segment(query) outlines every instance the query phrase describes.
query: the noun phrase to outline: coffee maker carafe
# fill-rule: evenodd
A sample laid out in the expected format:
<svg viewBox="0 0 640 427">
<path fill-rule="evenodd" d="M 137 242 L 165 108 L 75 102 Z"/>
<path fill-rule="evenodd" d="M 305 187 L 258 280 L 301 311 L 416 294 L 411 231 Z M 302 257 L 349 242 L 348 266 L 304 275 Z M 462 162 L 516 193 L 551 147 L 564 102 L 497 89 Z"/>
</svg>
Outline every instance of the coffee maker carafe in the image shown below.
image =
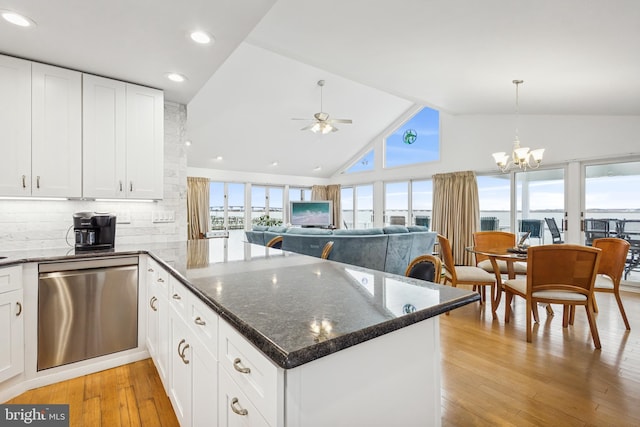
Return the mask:
<svg viewBox="0 0 640 427">
<path fill-rule="evenodd" d="M 85 212 L 78 212 L 73 214 L 75 241 L 75 247 L 76 251 L 110 250 L 114 248 L 116 223 L 116 216 L 107 213 Z"/>
</svg>

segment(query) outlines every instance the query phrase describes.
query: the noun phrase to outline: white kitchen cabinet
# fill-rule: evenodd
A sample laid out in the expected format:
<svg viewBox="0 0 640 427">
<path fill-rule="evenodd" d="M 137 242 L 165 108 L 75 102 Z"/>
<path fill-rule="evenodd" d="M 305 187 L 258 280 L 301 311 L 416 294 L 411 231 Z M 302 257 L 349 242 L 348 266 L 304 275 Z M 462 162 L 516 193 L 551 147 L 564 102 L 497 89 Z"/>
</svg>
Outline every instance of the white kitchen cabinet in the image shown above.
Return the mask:
<svg viewBox="0 0 640 427">
<path fill-rule="evenodd" d="M 134 198 L 161 199 L 163 187 L 163 115 L 163 92 L 158 90 L 91 75 L 83 74 L 83 196 L 91 198 Z"/>
<path fill-rule="evenodd" d="M 171 335 L 170 372 L 169 388 L 168 393 L 178 420 L 182 427 L 216 425 L 217 419 L 217 361 L 215 355 L 211 350 L 217 348 L 217 343 L 211 343 L 206 339 L 211 333 L 215 335 L 217 327 L 217 316 L 210 310 L 203 310 L 199 302 L 183 285 L 171 276 L 170 281 L 170 331 Z"/>
<path fill-rule="evenodd" d="M 158 373 L 166 389 L 168 385 L 169 333 L 169 305 L 167 300 L 168 284 L 168 272 L 148 256 L 146 277 L 147 287 L 147 336 L 146 341 L 148 350 L 155 363 Z"/>
<path fill-rule="evenodd" d="M 218 427 L 269 427 L 269 424 L 260 413 L 250 399 L 245 395 L 240 387 L 229 375 L 226 370 L 220 368 L 219 375 L 219 412 Z"/>
<path fill-rule="evenodd" d="M 31 180 L 31 195 L 51 197 L 81 197 L 82 161 L 82 147 L 81 94 L 82 86 L 81 73 L 75 71 L 38 63 L 32 63 L 32 99 Z"/>
<path fill-rule="evenodd" d="M 162 91 L 146 87 L 131 84 L 127 84 L 126 91 L 126 112 L 127 116 L 126 129 L 127 148 L 126 153 L 126 190 L 129 198 L 152 199 L 163 199 L 164 155 L 164 97 Z"/>
<path fill-rule="evenodd" d="M 0 153 L 0 196 L 29 196 L 31 192 L 30 184 L 31 180 L 31 62 L 11 57 L 0 55 Z"/>
<path fill-rule="evenodd" d="M 24 329 L 23 296 L 21 266 L 14 266 L 0 269 L 0 344 L 0 382 L 19 374 L 23 372 L 24 368 Z"/>
<path fill-rule="evenodd" d="M 119 81 L 87 74 L 83 74 L 83 196 L 91 198 L 121 198 L 126 196 L 126 99 L 126 83 Z"/>
</svg>

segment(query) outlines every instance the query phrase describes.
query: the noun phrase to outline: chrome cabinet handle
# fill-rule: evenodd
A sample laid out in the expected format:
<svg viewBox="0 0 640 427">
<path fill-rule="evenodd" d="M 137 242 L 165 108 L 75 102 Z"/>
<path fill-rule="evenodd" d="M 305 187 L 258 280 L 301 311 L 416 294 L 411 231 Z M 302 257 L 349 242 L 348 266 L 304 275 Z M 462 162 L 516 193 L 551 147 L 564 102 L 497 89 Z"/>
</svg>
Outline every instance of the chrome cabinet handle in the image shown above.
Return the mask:
<svg viewBox="0 0 640 427">
<path fill-rule="evenodd" d="M 202 326 L 206 325 L 206 322 L 203 320 L 202 320 L 200 316 L 199 316 L 194 319 L 194 323 L 198 325 Z"/>
<path fill-rule="evenodd" d="M 177 300 L 181 300 L 181 296 L 180 295 L 176 293 L 177 294 L 173 294 L 172 297 L 173 299 Z"/>
<path fill-rule="evenodd" d="M 239 372 L 244 374 L 248 374 L 251 372 L 250 368 L 243 366 L 240 358 L 235 358 L 233 362 L 233 366 L 235 370 Z"/>
<path fill-rule="evenodd" d="M 157 311 L 157 306 L 155 304 L 157 301 L 157 299 L 154 295 L 150 300 L 150 307 L 151 307 L 153 311 Z"/>
<path fill-rule="evenodd" d="M 40 176 L 37 176 L 36 183 L 37 189 L 40 189 Z"/>
<path fill-rule="evenodd" d="M 20 316 L 22 312 L 22 304 L 20 302 L 16 302 L 16 303 L 18 310 L 16 314 L 16 316 Z"/>
<path fill-rule="evenodd" d="M 158 278 L 157 281 L 161 283 L 164 283 L 164 279 L 162 278 Z"/>
<path fill-rule="evenodd" d="M 22 175 L 22 187 L 25 188 L 26 188 L 26 175 Z"/>
<path fill-rule="evenodd" d="M 132 192 L 133 190 L 133 184 L 131 180 L 130 182 L 130 186 L 129 191 Z"/>
<path fill-rule="evenodd" d="M 189 364 L 189 360 L 186 359 L 185 351 L 191 346 L 187 343 L 181 350 L 181 346 L 186 343 L 186 339 L 183 339 L 179 342 L 178 347 L 178 354 L 179 356 L 182 360 L 184 364 Z"/>
<path fill-rule="evenodd" d="M 123 183 L 120 179 L 119 184 L 119 191 L 122 192 L 123 190 Z"/>
<path fill-rule="evenodd" d="M 235 413 L 239 415 L 244 416 L 248 415 L 248 411 L 240 406 L 239 403 L 239 399 L 236 397 L 234 397 L 231 402 L 230 406 L 234 413 Z"/>
<path fill-rule="evenodd" d="M 154 269 L 150 267 L 148 268 L 148 272 L 154 272 Z"/>
</svg>

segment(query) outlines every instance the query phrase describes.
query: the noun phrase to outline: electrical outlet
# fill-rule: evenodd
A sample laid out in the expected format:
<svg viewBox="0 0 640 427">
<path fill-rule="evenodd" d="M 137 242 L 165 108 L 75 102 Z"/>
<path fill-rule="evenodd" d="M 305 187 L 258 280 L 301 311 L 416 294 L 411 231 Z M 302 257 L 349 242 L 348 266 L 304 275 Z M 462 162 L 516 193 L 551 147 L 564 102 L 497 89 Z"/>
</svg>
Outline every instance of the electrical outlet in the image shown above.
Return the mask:
<svg viewBox="0 0 640 427">
<path fill-rule="evenodd" d="M 175 212 L 173 211 L 153 211 L 152 214 L 152 222 L 155 223 L 170 223 L 175 222 Z"/>
<path fill-rule="evenodd" d="M 131 223 L 131 216 L 129 211 L 123 211 L 121 212 L 117 212 L 116 215 L 116 223 L 123 224 L 127 224 Z"/>
</svg>

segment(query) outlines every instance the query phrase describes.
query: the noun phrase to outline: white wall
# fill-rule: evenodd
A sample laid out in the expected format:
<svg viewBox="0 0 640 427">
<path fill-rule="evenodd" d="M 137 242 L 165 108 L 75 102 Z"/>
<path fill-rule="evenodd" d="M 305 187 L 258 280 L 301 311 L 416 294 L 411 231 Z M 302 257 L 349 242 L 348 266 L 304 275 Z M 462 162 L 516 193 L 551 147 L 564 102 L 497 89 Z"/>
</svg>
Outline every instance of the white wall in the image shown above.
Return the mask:
<svg viewBox="0 0 640 427">
<path fill-rule="evenodd" d="M 128 243 L 177 241 L 186 239 L 187 228 L 186 199 L 186 153 L 184 147 L 186 116 L 186 106 L 171 102 L 165 102 L 164 139 L 164 200 L 150 203 L 140 202 L 53 201 L 39 200 L 0 200 L 0 250 L 13 250 L 67 247 L 66 233 L 72 225 L 72 213 L 80 211 L 94 211 L 116 213 L 129 212 L 131 219 L 131 224 L 116 224 L 116 245 Z M 153 211 L 172 211 L 175 215 L 175 222 L 157 224 L 152 222 Z M 69 242 L 73 245 L 73 233 L 69 232 Z"/>
</svg>

